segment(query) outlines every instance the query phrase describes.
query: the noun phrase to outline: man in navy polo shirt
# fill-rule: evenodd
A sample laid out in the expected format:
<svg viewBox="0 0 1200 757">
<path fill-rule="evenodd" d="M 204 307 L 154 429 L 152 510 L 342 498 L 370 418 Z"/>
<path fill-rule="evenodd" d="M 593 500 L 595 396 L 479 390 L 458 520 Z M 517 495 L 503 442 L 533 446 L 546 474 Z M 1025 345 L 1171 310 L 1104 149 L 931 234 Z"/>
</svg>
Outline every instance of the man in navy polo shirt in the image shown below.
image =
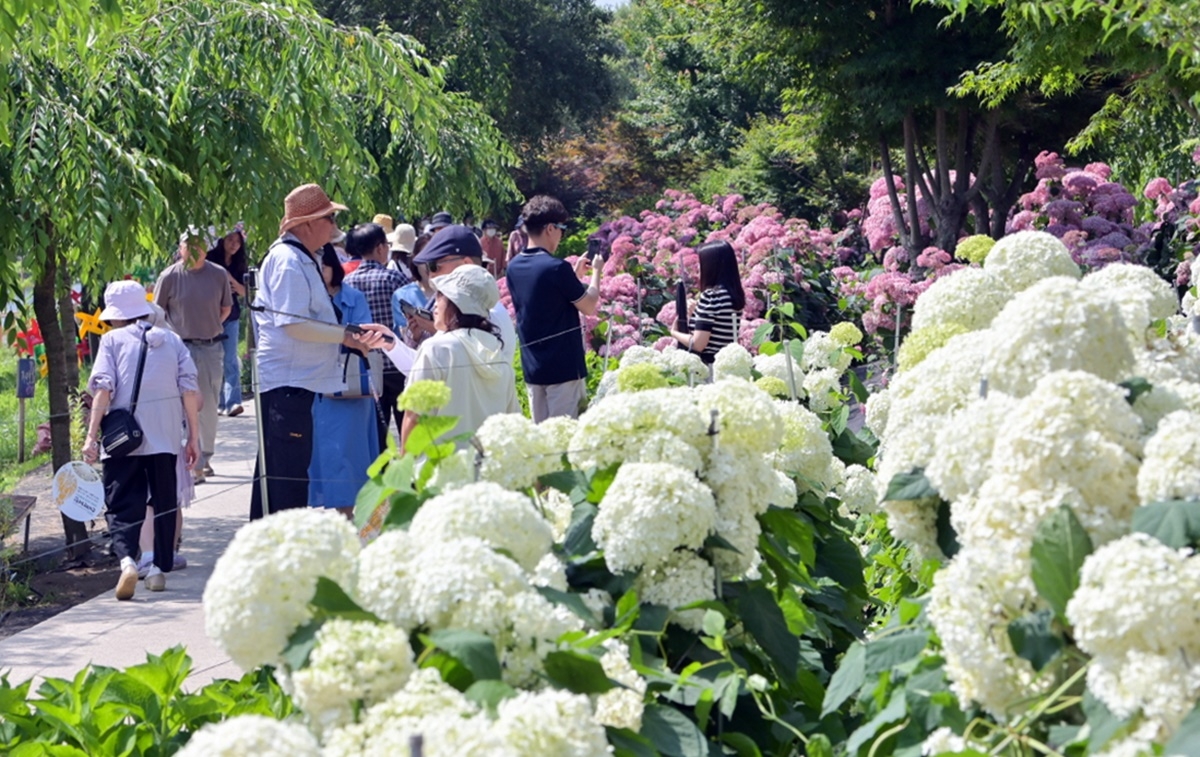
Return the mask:
<svg viewBox="0 0 1200 757">
<path fill-rule="evenodd" d="M 601 268 L 592 269 L 590 286 L 580 280 L 591 266 L 587 256 L 580 256 L 574 267 L 553 255 L 565 235 L 569 216 L 563 204 L 554 197 L 539 195 L 529 200 L 523 210 L 528 246 L 510 261 L 507 271 L 507 285 L 515 308 L 523 371 L 535 423 L 556 416 L 577 417 L 586 400 L 586 368 L 580 314 L 593 315 L 598 309 Z"/>
</svg>

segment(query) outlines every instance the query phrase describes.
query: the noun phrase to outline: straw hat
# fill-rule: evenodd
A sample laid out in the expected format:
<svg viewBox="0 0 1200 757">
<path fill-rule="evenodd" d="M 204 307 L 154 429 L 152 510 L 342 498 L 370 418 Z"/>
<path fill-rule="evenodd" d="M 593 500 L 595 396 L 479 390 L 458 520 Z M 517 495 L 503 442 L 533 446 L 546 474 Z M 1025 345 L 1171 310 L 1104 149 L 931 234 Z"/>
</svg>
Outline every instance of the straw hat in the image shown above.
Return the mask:
<svg viewBox="0 0 1200 757">
<path fill-rule="evenodd" d="M 296 188 L 285 197 L 285 215 L 279 226 L 281 234 L 295 227 L 338 211 L 348 210 L 346 206 L 332 202 L 322 188 L 316 184 L 306 184 Z"/>
<path fill-rule="evenodd" d="M 105 289 L 104 298 L 106 306 L 99 316 L 101 321 L 120 320 L 133 320 L 152 313 L 153 309 L 147 299 L 146 289 L 138 281 L 128 280 L 111 282 Z"/>
<path fill-rule="evenodd" d="M 390 215 L 382 214 L 377 214 L 373 217 L 372 222 L 384 228 L 385 232 L 389 235 L 393 233 L 394 222 L 392 217 Z"/>
</svg>

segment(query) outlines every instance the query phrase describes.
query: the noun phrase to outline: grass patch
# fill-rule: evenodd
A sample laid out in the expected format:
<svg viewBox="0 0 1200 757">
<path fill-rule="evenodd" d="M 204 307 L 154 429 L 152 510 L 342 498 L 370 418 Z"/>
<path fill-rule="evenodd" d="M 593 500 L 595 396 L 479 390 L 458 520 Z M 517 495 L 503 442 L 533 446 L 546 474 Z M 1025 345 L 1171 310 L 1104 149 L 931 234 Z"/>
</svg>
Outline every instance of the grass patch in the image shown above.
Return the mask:
<svg viewBox="0 0 1200 757">
<path fill-rule="evenodd" d="M 18 464 L 19 430 L 19 401 L 16 396 L 17 376 L 17 356 L 14 351 L 0 350 L 0 492 L 9 491 L 21 477 L 49 459 L 48 453 L 31 459 L 29 454 L 37 440 L 37 426 L 48 421 L 49 413 L 48 386 L 46 379 L 39 377 L 33 398 L 26 400 L 25 436 L 27 461 Z"/>
</svg>

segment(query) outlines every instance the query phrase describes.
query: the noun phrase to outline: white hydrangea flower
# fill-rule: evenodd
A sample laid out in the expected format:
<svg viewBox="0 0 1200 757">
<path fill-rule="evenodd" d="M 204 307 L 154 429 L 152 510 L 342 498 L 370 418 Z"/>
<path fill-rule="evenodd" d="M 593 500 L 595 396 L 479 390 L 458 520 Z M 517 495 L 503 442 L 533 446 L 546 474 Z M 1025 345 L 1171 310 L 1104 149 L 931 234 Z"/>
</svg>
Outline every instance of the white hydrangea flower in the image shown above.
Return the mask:
<svg viewBox="0 0 1200 757">
<path fill-rule="evenodd" d="M 462 449 L 439 461 L 429 481 L 428 486 L 441 492 L 449 492 L 475 482 L 475 451 L 471 449 Z M 421 465 L 427 465 L 431 464 L 427 459 Z"/>
<path fill-rule="evenodd" d="M 1118 308 L 1135 344 L 1144 343 L 1146 330 L 1154 321 L 1169 318 L 1179 310 L 1178 299 L 1172 286 L 1149 267 L 1130 263 L 1113 263 L 1084 277 L 1080 284 L 1082 289 L 1110 299 Z"/>
<path fill-rule="evenodd" d="M 484 455 L 480 474 L 483 479 L 494 482 L 507 489 L 524 489 L 533 486 L 541 475 L 561 469 L 561 452 L 567 448 L 553 445 L 550 438 L 534 423 L 519 413 L 491 415 L 485 420 L 476 433 L 477 438 L 484 449 Z"/>
<path fill-rule="evenodd" d="M 1015 294 L 1028 288 L 1043 279 L 1058 276 L 1068 276 L 1078 280 L 1082 273 L 1071 257 L 1070 253 L 1059 239 L 1048 233 L 1037 231 L 1022 231 L 1003 237 L 993 246 L 983 264 L 983 270 L 997 277 Z"/>
<path fill-rule="evenodd" d="M 696 403 L 706 417 L 714 410 L 718 412 L 717 425 L 720 445 L 737 447 L 751 453 L 765 454 L 774 450 L 778 445 L 783 432 L 783 425 L 773 399 L 749 382 L 738 379 L 729 379 L 698 387 L 695 391 Z"/>
<path fill-rule="evenodd" d="M 647 681 L 633 669 L 630 663 L 628 647 L 619 640 L 611 639 L 604 642 L 605 652 L 600 661 L 606 676 L 622 686 L 598 695 L 595 704 L 595 720 L 602 725 L 640 732 L 644 710 L 644 698 L 647 687 Z"/>
<path fill-rule="evenodd" d="M 316 739 L 303 725 L 290 721 L 281 721 L 261 715 L 240 715 L 221 722 L 207 724 L 194 734 L 185 746 L 177 753 L 177 757 L 244 757 L 249 754 L 258 757 L 321 757 L 322 751 Z"/>
<path fill-rule="evenodd" d="M 1144 430 L 1148 433 L 1153 433 L 1162 419 L 1172 412 L 1179 410 L 1186 410 L 1200 414 L 1200 385 L 1176 379 L 1169 379 L 1152 386 L 1151 390 L 1138 396 L 1133 405 L 1134 410 L 1142 420 Z"/>
<path fill-rule="evenodd" d="M 877 486 L 875 474 L 861 465 L 854 464 L 846 467 L 843 481 L 837 491 L 845 509 L 851 513 L 870 514 L 878 511 Z"/>
<path fill-rule="evenodd" d="M 918 299 L 913 309 L 912 330 L 916 330 L 941 324 L 954 324 L 968 331 L 973 331 L 987 328 L 1013 294 L 1000 278 L 980 268 L 967 267 L 937 279 Z"/>
<path fill-rule="evenodd" d="M 610 370 L 602 374 L 601 379 L 598 383 L 595 394 L 592 400 L 592 404 L 596 403 L 612 394 L 616 393 L 619 370 Z"/>
<path fill-rule="evenodd" d="M 993 339 L 984 368 L 990 387 L 1020 397 L 1028 393 L 1039 377 L 1056 370 L 1082 370 L 1113 382 L 1125 379 L 1135 364 L 1125 323 L 1108 298 L 1085 289 L 1077 282 L 1062 276 L 1041 281 L 1015 296 L 993 321 Z"/>
<path fill-rule="evenodd" d="M 713 366 L 713 380 L 718 381 L 728 378 L 740 378 L 746 380 L 751 380 L 754 366 L 754 359 L 746 349 L 735 341 L 719 350 L 715 356 Z"/>
<path fill-rule="evenodd" d="M 1039 605 L 1029 573 L 1028 546 L 1018 542 L 998 540 L 984 549 L 963 548 L 945 568 L 936 574 L 928 608 L 929 616 L 942 642 L 947 674 L 952 681 L 952 689 L 964 707 L 975 701 L 999 720 L 1005 720 L 1011 709 L 1026 701 L 1030 696 L 1046 692 L 1055 682 L 1048 676 L 1038 677 L 1030 663 L 1014 653 L 1007 631 L 1008 624 Z"/>
<path fill-rule="evenodd" d="M 648 346 L 640 345 L 635 345 L 630 347 L 623 352 L 619 361 L 619 366 L 622 368 L 643 363 L 658 364 L 660 359 L 660 352 Z"/>
<path fill-rule="evenodd" d="M 551 527 L 554 542 L 562 541 L 572 521 L 574 506 L 569 495 L 557 489 L 548 487 L 543 490 L 534 492 L 535 499 L 544 517 Z"/>
<path fill-rule="evenodd" d="M 888 527 L 895 538 L 911 545 L 922 559 L 945 559 L 937 540 L 937 510 L 933 503 L 923 500 L 882 500 L 883 495 L 882 490 L 886 489 L 881 477 L 877 482 L 880 489 L 881 507 L 887 516 Z"/>
<path fill-rule="evenodd" d="M 1095 753 L 1095 757 L 1155 757 L 1154 743 L 1165 741 L 1159 732 L 1159 725 L 1151 721 L 1143 721 L 1129 734 L 1121 738 L 1114 739 L 1104 746 L 1103 750 Z M 1181 755 L 1172 755 L 1169 757 L 1184 757 Z"/>
<path fill-rule="evenodd" d="M 1149 331 L 1145 347 L 1135 351 L 1135 368 L 1129 374 L 1144 378 L 1155 386 L 1174 380 L 1200 384 L 1200 334 L 1192 327 L 1192 319 L 1174 316 L 1167 320 L 1167 333 L 1161 337 Z"/>
<path fill-rule="evenodd" d="M 715 571 L 709 563 L 690 551 L 680 551 L 671 554 L 655 568 L 644 571 L 635 582 L 634 587 L 642 603 L 662 605 L 672 609 L 697 602 L 715 599 Z M 698 632 L 703 630 L 704 609 L 671 612 L 670 620 L 686 629 Z"/>
<path fill-rule="evenodd" d="M 888 418 L 892 396 L 890 390 L 886 388 L 869 396 L 865 408 L 864 425 L 879 438 L 883 438 L 888 426 Z"/>
<path fill-rule="evenodd" d="M 547 654 L 558 649 L 558 640 L 563 634 L 584 629 L 583 620 L 565 607 L 552 603 L 536 591 L 527 591 L 514 595 L 508 602 L 508 611 L 510 626 L 500 638 L 502 644 L 501 659 L 504 681 L 514 687 L 527 688 L 540 686 L 542 678 L 542 661 Z"/>
<path fill-rule="evenodd" d="M 562 560 L 552 553 L 546 553 L 531 572 L 530 583 L 536 587 L 546 587 L 565 592 L 569 589 L 566 574 L 566 567 Z"/>
<path fill-rule="evenodd" d="M 493 726 L 497 738 L 514 757 L 518 755 L 571 755 L 575 757 L 606 757 L 611 753 L 606 733 L 602 725 L 595 720 L 588 697 L 557 689 L 548 689 L 538 692 L 522 692 L 501 702 L 497 709 L 497 718 Z"/>
<path fill-rule="evenodd" d="M 997 435 L 992 465 L 995 474 L 1010 479 L 1015 490 L 1043 493 L 1043 500 L 1050 501 L 1049 492 L 1068 488 L 1078 493 L 1076 514 L 1097 545 L 1124 534 L 1136 503 L 1136 492 L 1141 425 L 1120 387 L 1082 371 L 1060 371 L 1043 376 Z M 1030 513 L 1035 523 L 1041 513 Z"/>
<path fill-rule="evenodd" d="M 281 668 L 276 675 L 318 733 L 353 722 L 356 705 L 372 706 L 404 687 L 415 668 L 407 634 L 393 625 L 334 618 L 323 624 L 316 634 L 316 643 L 304 668 L 289 674 Z"/>
<path fill-rule="evenodd" d="M 833 369 L 840 376 L 849 366 L 852 361 L 852 356 L 844 350 L 842 345 L 833 339 L 828 332 L 820 331 L 814 331 L 804 342 L 804 348 L 800 365 L 805 373 L 823 369 Z"/>
<path fill-rule="evenodd" d="M 545 436 L 551 449 L 565 454 L 579 422 L 570 416 L 555 416 L 544 420 L 536 428 Z"/>
<path fill-rule="evenodd" d="M 935 452 L 925 470 L 927 477 L 943 499 L 954 502 L 979 489 L 991 473 L 990 463 L 996 438 L 1000 431 L 1009 421 L 1017 406 L 1017 400 L 1000 392 L 992 392 L 984 399 L 977 399 L 956 412 L 936 431 Z"/>
<path fill-rule="evenodd" d="M 666 463 L 625 463 L 618 471 L 603 500 L 593 526 L 593 536 L 598 546 L 604 550 L 606 563 L 612 572 L 625 572 L 659 563 L 677 547 L 699 548 L 715 527 L 716 507 L 712 493 L 691 471 Z"/>
<path fill-rule="evenodd" d="M 614 605 L 614 601 L 612 597 L 608 592 L 601 589 L 591 588 L 579 596 L 592 614 L 598 619 L 603 619 L 605 614 L 605 610 Z"/>
<path fill-rule="evenodd" d="M 1158 425 L 1157 431 L 1146 441 L 1143 463 L 1138 473 L 1137 484 L 1138 497 L 1142 505 L 1164 500 L 1200 498 L 1200 413 L 1184 410 L 1168 414 Z"/>
<path fill-rule="evenodd" d="M 921 754 L 925 757 L 932 757 L 945 753 L 958 753 L 968 750 L 967 740 L 963 737 L 954 733 L 949 727 L 941 727 L 932 732 L 921 745 Z M 973 743 L 972 748 L 976 747 Z"/>
<path fill-rule="evenodd" d="M 804 393 L 808 398 L 809 405 L 815 412 L 825 412 L 833 409 L 840 404 L 841 372 L 834 368 L 821 368 L 808 373 L 804 377 L 803 383 Z"/>
<path fill-rule="evenodd" d="M 636 392 L 632 394 L 614 394 L 592 405 L 581 417 L 570 443 L 569 460 L 578 469 L 601 468 L 628 461 L 641 461 L 644 443 L 649 437 L 670 434 L 699 451 L 706 450 L 711 444 L 708 438 L 710 419 L 708 412 L 697 407 L 693 391 L 685 386 Z"/>
<path fill-rule="evenodd" d="M 355 586 L 355 558 L 361 548 L 358 535 L 352 524 L 340 514 L 322 509 L 293 509 L 279 512 L 242 527 L 218 560 L 203 594 L 206 633 L 243 670 L 277 662 L 294 630 L 313 618 L 309 605 L 319 576 L 327 577 L 352 594 Z"/>
<path fill-rule="evenodd" d="M 709 379 L 709 368 L 697 354 L 684 350 L 672 349 L 656 353 L 660 356 L 659 363 L 672 377 L 690 385 L 701 384 Z"/>
<path fill-rule="evenodd" d="M 1200 299 L 1193 292 L 1194 287 L 1184 293 L 1181 303 L 1181 311 L 1185 316 L 1194 317 L 1200 316 Z"/>
<path fill-rule="evenodd" d="M 509 490 L 489 481 L 467 485 L 451 492 L 434 497 L 422 504 L 409 526 L 408 532 L 418 543 L 427 544 L 464 537 L 475 537 L 510 555 L 526 570 L 532 570 L 551 549 L 553 542 L 552 529 L 527 496 Z"/>
<path fill-rule="evenodd" d="M 793 357 L 789 354 L 781 352 L 773 355 L 758 355 L 753 358 L 753 369 L 763 376 L 776 378 L 784 382 L 791 392 L 794 389 L 795 398 L 803 399 L 805 395 L 803 384 L 804 380 L 804 371 Z M 789 362 L 793 368 L 789 378 L 787 367 Z"/>
<path fill-rule="evenodd" d="M 754 578 L 762 559 L 757 549 L 758 541 L 761 534 L 761 526 L 752 512 L 745 510 L 721 513 L 717 523 L 717 533 L 735 549 L 731 550 L 715 546 L 711 551 L 713 565 L 720 570 L 723 579 L 736 580 L 744 577 L 750 579 Z"/>
</svg>

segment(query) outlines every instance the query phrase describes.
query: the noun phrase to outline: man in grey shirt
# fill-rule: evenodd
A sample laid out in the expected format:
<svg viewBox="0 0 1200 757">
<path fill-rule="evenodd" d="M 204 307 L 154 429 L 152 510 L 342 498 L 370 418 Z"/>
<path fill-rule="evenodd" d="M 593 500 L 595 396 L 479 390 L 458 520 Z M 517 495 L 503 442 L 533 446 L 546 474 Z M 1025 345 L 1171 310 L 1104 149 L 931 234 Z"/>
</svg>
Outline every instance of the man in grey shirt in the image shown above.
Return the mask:
<svg viewBox="0 0 1200 757">
<path fill-rule="evenodd" d="M 155 286 L 154 301 L 164 311 L 168 323 L 185 344 L 196 366 L 199 389 L 202 399 L 199 421 L 200 457 L 192 471 L 195 483 L 203 483 L 207 475 L 214 475 L 210 463 L 215 447 L 219 400 L 224 378 L 224 320 L 231 312 L 232 298 L 228 275 L 224 269 L 206 259 L 206 245 L 198 230 L 190 228 L 180 236 L 179 261 L 168 267 L 160 276 Z"/>
</svg>

